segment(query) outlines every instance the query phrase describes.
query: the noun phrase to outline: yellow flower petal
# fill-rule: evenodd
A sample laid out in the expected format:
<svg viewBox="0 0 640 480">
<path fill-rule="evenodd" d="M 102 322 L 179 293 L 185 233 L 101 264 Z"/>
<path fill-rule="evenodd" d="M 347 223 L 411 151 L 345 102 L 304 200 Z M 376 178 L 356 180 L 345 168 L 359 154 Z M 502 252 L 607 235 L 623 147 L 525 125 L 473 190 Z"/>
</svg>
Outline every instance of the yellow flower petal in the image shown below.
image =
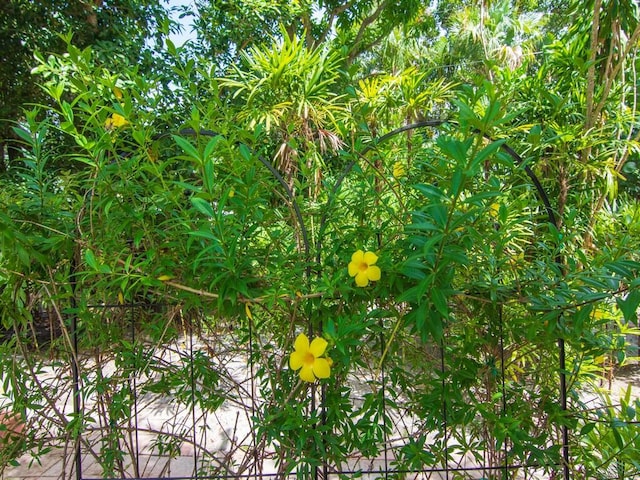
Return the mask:
<svg viewBox="0 0 640 480">
<path fill-rule="evenodd" d="M 301 368 L 303 366 L 304 362 L 304 356 L 298 352 L 296 351 L 295 351 L 290 354 L 289 365 L 292 370 L 297 370 Z"/>
<path fill-rule="evenodd" d="M 364 258 L 364 253 L 362 250 L 358 250 L 352 254 L 351 261 L 358 264 L 362 262 Z"/>
<path fill-rule="evenodd" d="M 129 123 L 123 116 L 116 113 L 117 114 L 113 114 L 112 118 L 113 124 L 117 127 L 125 126 Z"/>
<path fill-rule="evenodd" d="M 324 358 L 317 358 L 313 365 L 313 374 L 318 378 L 328 378 L 330 375 L 330 366 L 328 360 Z"/>
<path fill-rule="evenodd" d="M 360 287 L 365 287 L 368 285 L 369 281 L 368 276 L 366 271 L 362 272 L 358 272 L 358 273 L 355 277 L 356 285 Z"/>
<path fill-rule="evenodd" d="M 311 365 L 303 365 L 300 371 L 300 378 L 304 381 L 311 383 L 315 382 L 315 376 L 313 372 L 313 366 Z"/>
<path fill-rule="evenodd" d="M 320 337 L 317 337 L 313 339 L 309 348 L 309 352 L 315 357 L 317 361 L 319 357 L 323 355 L 328 344 L 326 340 Z"/>
<path fill-rule="evenodd" d="M 362 262 L 351 261 L 348 265 L 348 271 L 350 276 L 352 277 L 356 275 L 359 271 L 359 264 Z"/>
<path fill-rule="evenodd" d="M 379 267 L 375 266 L 370 266 L 367 270 L 366 272 L 368 279 L 372 281 L 376 281 L 380 280 L 381 276 L 381 271 Z"/>
<path fill-rule="evenodd" d="M 364 262 L 368 264 L 369 266 L 373 265 L 377 262 L 378 258 L 378 256 L 372 252 L 366 252 L 363 257 Z"/>
<path fill-rule="evenodd" d="M 304 333 L 300 333 L 297 337 L 295 341 L 294 346 L 295 351 L 303 355 L 307 353 L 309 349 L 309 341 L 307 337 Z"/>
<path fill-rule="evenodd" d="M 106 119 L 105 124 L 105 128 L 110 129 L 122 127 L 130 123 L 123 117 L 124 116 L 115 113 Z"/>
</svg>

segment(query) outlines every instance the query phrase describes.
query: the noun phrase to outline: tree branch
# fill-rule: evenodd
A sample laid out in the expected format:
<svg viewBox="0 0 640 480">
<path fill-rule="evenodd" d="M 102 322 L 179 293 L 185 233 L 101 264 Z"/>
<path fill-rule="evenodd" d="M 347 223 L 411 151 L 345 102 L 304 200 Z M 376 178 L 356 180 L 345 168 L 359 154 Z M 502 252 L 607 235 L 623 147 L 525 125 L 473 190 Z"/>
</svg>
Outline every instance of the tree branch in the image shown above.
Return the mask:
<svg viewBox="0 0 640 480">
<path fill-rule="evenodd" d="M 593 22 L 591 31 L 590 48 L 588 61 L 589 65 L 587 75 L 586 107 L 585 118 L 585 132 L 591 129 L 593 125 L 593 107 L 595 84 L 595 67 L 598 44 L 598 37 L 600 20 L 601 0 L 595 0 L 593 15 Z M 583 155 L 583 160 L 587 159 Z"/>
<path fill-rule="evenodd" d="M 621 70 L 626 58 L 630 53 L 632 48 L 633 48 L 640 38 L 640 24 L 638 24 L 628 41 L 624 52 L 620 55 L 619 60 L 614 66 L 610 74 L 606 79 L 602 96 L 593 112 L 594 115 L 599 115 L 604 107 L 609 93 L 612 87 L 613 82 Z"/>
<path fill-rule="evenodd" d="M 352 60 L 357 54 L 359 50 L 359 43 L 361 42 L 365 32 L 368 26 L 375 22 L 379 17 L 384 9 L 388 4 L 390 0 L 383 0 L 378 6 L 374 12 L 363 20 L 356 35 L 356 37 L 353 43 L 353 47 L 349 54 L 349 59 Z"/>
</svg>

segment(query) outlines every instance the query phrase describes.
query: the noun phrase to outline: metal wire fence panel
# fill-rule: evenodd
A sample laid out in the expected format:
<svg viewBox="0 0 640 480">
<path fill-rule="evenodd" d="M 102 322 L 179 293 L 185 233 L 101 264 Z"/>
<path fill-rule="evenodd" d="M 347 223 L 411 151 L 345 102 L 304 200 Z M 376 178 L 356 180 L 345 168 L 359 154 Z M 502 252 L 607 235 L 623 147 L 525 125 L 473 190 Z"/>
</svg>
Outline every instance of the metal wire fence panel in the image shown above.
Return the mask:
<svg viewBox="0 0 640 480">
<path fill-rule="evenodd" d="M 396 135 L 414 129 L 443 126 L 441 120 L 407 126 L 382 137 L 351 160 L 335 180 L 324 208 L 316 213 L 318 228 L 305 219 L 293 187 L 268 160 L 256 158 L 287 200 L 267 226 L 256 212 L 247 212 L 261 253 L 286 260 L 291 269 L 280 267 L 300 291 L 268 300 L 244 301 L 244 310 L 219 316 L 220 305 L 200 300 L 201 290 L 180 285 L 199 300 L 171 302 L 144 299 L 130 303 L 114 295 L 113 303 L 95 302 L 75 276 L 69 312 L 56 305 L 55 324 L 60 326 L 60 360 L 47 365 L 39 360 L 27 367 L 34 371 L 24 384 L 41 391 L 36 408 L 53 408 L 54 415 L 40 417 L 40 427 L 52 432 L 47 446 L 58 450 L 61 477 L 90 478 L 345 478 L 531 478 L 554 473 L 567 451 L 559 432 L 566 434 L 566 425 L 554 425 L 566 407 L 563 351 L 532 364 L 519 347 L 518 329 L 503 321 L 504 302 L 471 298 L 458 299 L 438 278 L 415 286 L 415 299 L 399 300 L 353 296 L 354 302 L 323 298 L 309 289 L 322 278 L 323 263 L 334 262 L 323 239 L 335 228 L 330 215 L 349 216 L 349 207 L 336 202 L 341 186 L 352 181 L 351 188 L 364 189 L 361 198 L 375 206 L 384 200 L 377 177 L 355 167 L 359 159 Z M 423 248 L 434 224 L 444 228 L 440 249 L 442 262 L 451 261 L 451 273 L 461 258 L 470 269 L 487 254 L 455 240 L 444 246 L 449 218 L 466 213 L 449 211 L 439 188 L 425 184 L 416 188 L 425 199 L 415 215 L 426 219 L 405 233 L 405 222 L 392 216 L 394 236 L 411 238 L 404 247 L 409 254 Z M 332 342 L 331 381 L 308 383 L 289 367 L 294 338 L 301 328 L 310 337 L 300 344 L 304 363 L 324 354 L 324 347 L 309 360 L 316 334 L 323 331 Z M 528 174 L 552 223 L 553 213 L 538 181 L 526 165 L 518 178 Z M 427 256 L 413 259 L 415 270 L 408 273 L 418 279 L 432 260 Z M 425 157 L 423 164 L 425 178 L 449 173 L 444 163 L 437 172 Z M 244 229 L 233 216 L 223 212 L 213 221 Z M 197 211 L 209 215 L 213 208 L 200 198 L 190 199 Z M 196 238 L 212 239 L 210 220 L 202 225 Z M 374 253 L 358 251 L 360 264 L 353 267 L 362 271 L 364 259 L 378 260 Z M 556 378 L 559 369 L 561 385 L 537 382 L 539 377 Z M 484 337 L 477 350 L 469 350 L 469 338 Z M 256 259 L 251 267 L 271 275 Z M 100 269 L 94 254 L 88 252 L 88 262 Z M 517 162 L 522 162 L 512 149 L 503 148 Z M 224 296 L 209 292 L 208 298 L 221 300 Z M 200 135 L 214 138 L 216 133 L 205 131 Z M 221 248 L 204 250 L 214 256 Z M 449 278 L 446 267 L 437 274 Z M 482 180 L 469 189 L 482 187 Z"/>
<path fill-rule="evenodd" d="M 32 355 L 27 349 L 36 339 L 28 325 L 17 325 L 1 348 L 13 356 L 13 385 L 27 401 L 19 407 L 29 412 L 29 428 L 42 432 L 29 447 L 42 462 L 31 470 L 41 478 L 100 479 L 125 478 L 221 479 L 225 478 L 402 479 L 569 479 L 571 426 L 580 425 L 581 436 L 597 429 L 580 396 L 567 385 L 567 375 L 579 372 L 579 343 L 565 345 L 562 314 L 553 309 L 554 291 L 538 281 L 540 272 L 561 276 L 561 258 L 539 238 L 554 230 L 555 217 L 541 184 L 519 156 L 504 143 L 493 144 L 506 158 L 495 171 L 501 177 L 488 189 L 484 176 L 469 182 L 463 196 L 460 177 L 470 174 L 450 159 L 433 168 L 431 145 L 415 155 L 425 181 L 411 188 L 416 211 L 396 213 L 389 205 L 403 202 L 397 190 L 385 198 L 379 173 L 366 172 L 357 162 L 394 136 L 414 129 L 443 126 L 441 120 L 410 125 L 386 135 L 350 159 L 333 182 L 324 204 L 303 210 L 293 187 L 268 160 L 256 159 L 269 181 L 260 186 L 285 192 L 268 209 L 260 202 L 240 219 L 223 210 L 214 220 L 212 205 L 201 200 L 190 200 L 201 219 L 186 243 L 202 239 L 197 260 L 211 256 L 217 272 L 238 282 L 227 295 L 198 288 L 195 282 L 174 283 L 167 274 L 143 279 L 148 283 L 134 302 L 117 291 L 119 278 L 106 285 L 107 301 L 97 302 L 90 283 L 75 275 L 69 306 L 40 300 L 39 309 L 47 314 L 50 355 Z M 372 218 L 351 219 L 353 205 L 339 203 L 343 183 L 357 191 L 356 200 L 391 211 L 385 225 L 366 230 L 382 249 L 384 228 L 400 250 L 379 261 L 395 290 L 358 288 L 358 276 L 379 260 L 352 245 Z M 252 241 L 260 255 L 235 272 L 237 251 L 225 252 L 212 230 L 227 221 L 241 237 L 228 240 L 239 251 Z M 523 213 L 510 217 L 507 209 L 487 202 L 513 194 L 524 204 Z M 278 273 L 294 291 L 268 290 L 279 280 L 268 264 L 277 260 Z M 440 146 L 456 152 L 463 143 L 448 139 Z M 613 424 L 621 418 L 609 409 L 600 417 Z M 439 182 L 449 182 L 456 201 L 448 198 Z M 360 222 L 358 227 L 332 221 L 332 216 Z M 308 366 L 313 381 L 307 383 L 301 371 Z M 633 422 L 627 399 L 625 425 Z M 273 215 L 266 226 L 261 208 Z M 244 295 L 251 286 L 260 295 Z M 324 273 L 331 268 L 339 273 L 332 277 Z M 567 366 L 567 348 L 574 363 Z M 375 271 L 366 283 L 380 278 Z M 319 357 L 324 368 L 314 370 Z"/>
<path fill-rule="evenodd" d="M 93 306 L 84 321 L 101 323 L 100 335 L 108 329 L 113 348 L 90 350 L 91 338 L 77 354 L 77 380 L 67 366 L 52 373 L 56 390 L 67 392 L 63 402 L 67 414 L 81 422 L 77 439 L 77 479 L 116 478 L 396 478 L 436 479 L 453 478 L 548 478 L 558 465 L 527 464 L 523 457 L 512 452 L 509 439 L 497 446 L 491 424 L 466 418 L 461 429 L 458 418 L 465 416 L 465 406 L 477 402 L 485 403 L 497 417 L 504 417 L 523 392 L 507 392 L 505 371 L 487 372 L 487 377 L 470 379 L 468 386 L 452 385 L 446 369 L 458 368 L 459 357 L 444 344 L 422 348 L 417 354 L 422 357 L 420 374 L 433 377 L 432 389 L 403 391 L 394 372 L 364 365 L 344 380 L 349 404 L 355 416 L 353 424 L 368 424 L 364 451 L 348 451 L 339 463 L 288 465 L 286 472 L 277 442 L 270 442 L 259 428 L 269 421 L 269 409 L 276 405 L 263 395 L 269 389 L 260 384 L 258 357 L 251 354 L 269 342 L 269 332 L 258 331 L 247 322 L 246 330 L 213 323 L 204 313 L 186 319 L 177 307 L 165 305 Z M 330 430 L 323 430 L 320 441 L 339 446 L 343 439 Z M 72 384 L 78 381 L 81 410 L 72 412 Z M 321 413 L 332 407 L 323 403 L 323 388 L 315 388 L 316 410 Z M 71 466 L 73 453 L 66 443 L 65 461 Z M 505 354 L 497 337 L 495 355 Z M 519 371 L 519 376 L 535 375 L 537 368 L 530 372 Z M 327 419 L 322 415 L 317 416 L 318 427 Z M 284 357 L 284 352 L 273 352 L 274 356 Z M 153 333 L 145 328 L 154 324 Z M 541 401 L 530 396 L 526 401 Z"/>
</svg>

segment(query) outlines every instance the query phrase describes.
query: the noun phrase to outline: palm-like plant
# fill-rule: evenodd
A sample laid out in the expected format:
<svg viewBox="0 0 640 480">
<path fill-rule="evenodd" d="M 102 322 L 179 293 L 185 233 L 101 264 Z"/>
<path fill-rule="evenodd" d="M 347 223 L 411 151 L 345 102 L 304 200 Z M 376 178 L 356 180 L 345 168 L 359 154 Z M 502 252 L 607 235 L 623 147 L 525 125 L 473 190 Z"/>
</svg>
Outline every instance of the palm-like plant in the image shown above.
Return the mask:
<svg viewBox="0 0 640 480">
<path fill-rule="evenodd" d="M 479 69 L 473 65 L 482 65 L 486 68 L 481 73 L 491 79 L 493 78 L 492 66 L 505 67 L 512 69 L 518 67 L 532 50 L 542 32 L 543 19 L 541 15 L 529 12 L 522 12 L 509 0 L 499 0 L 494 2 L 483 1 L 462 9 L 453 16 L 451 29 L 450 52 L 451 57 L 448 63 L 457 64 L 465 64 L 473 72 Z"/>
<path fill-rule="evenodd" d="M 346 112 L 340 95 L 335 93 L 335 86 L 340 78 L 339 68 L 342 60 L 338 53 L 327 48 L 307 48 L 301 39 L 283 32 L 282 38 L 265 47 L 254 47 L 243 53 L 240 67 L 235 67 L 229 77 L 222 79 L 221 84 L 229 89 L 238 109 L 238 119 L 252 128 L 262 127 L 276 142 L 275 163 L 292 187 L 297 174 L 302 168 L 308 179 L 311 196 L 317 196 L 322 174 L 322 153 L 337 150 L 342 144 L 338 129 L 339 118 Z"/>
</svg>

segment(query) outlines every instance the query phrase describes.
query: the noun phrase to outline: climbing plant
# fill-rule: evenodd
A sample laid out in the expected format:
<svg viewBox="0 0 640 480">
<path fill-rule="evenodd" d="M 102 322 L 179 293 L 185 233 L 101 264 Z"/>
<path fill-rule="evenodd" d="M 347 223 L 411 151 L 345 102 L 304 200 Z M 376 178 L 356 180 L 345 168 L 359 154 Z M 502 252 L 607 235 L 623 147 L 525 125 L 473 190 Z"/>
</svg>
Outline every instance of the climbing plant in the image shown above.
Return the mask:
<svg viewBox="0 0 640 480">
<path fill-rule="evenodd" d="M 606 395 L 595 412 L 584 406 L 584 393 L 628 360 L 627 337 L 637 335 L 638 271 L 635 199 L 616 195 L 617 175 L 636 152 L 634 88 L 622 76 L 636 65 L 613 61 L 604 73 L 583 62 L 587 79 L 602 74 L 608 89 L 582 96 L 582 82 L 564 71 L 568 48 L 580 49 L 586 30 L 578 26 L 545 50 L 543 74 L 531 75 L 537 59 L 500 69 L 495 56 L 470 80 L 459 75 L 438 76 L 438 68 L 395 65 L 388 72 L 373 72 L 334 42 L 311 42 L 283 27 L 280 36 L 242 50 L 241 61 L 225 74 L 218 66 L 183 58 L 183 50 L 165 43 L 181 104 L 169 106 L 156 78 L 142 75 L 132 66 L 116 71 L 90 48 L 79 49 L 67 35 L 65 55 L 39 55 L 35 73 L 53 106 L 31 105 L 12 129 L 21 142 L 20 161 L 9 168 L 0 193 L 0 313 L 6 340 L 2 345 L 3 406 L 29 424 L 7 462 L 26 449 L 36 456 L 62 444 L 97 457 L 103 477 L 123 476 L 136 455 L 133 439 L 140 398 L 170 399 L 205 421 L 233 404 L 250 426 L 244 435 L 236 423 L 226 450 L 208 451 L 207 443 L 185 428 L 157 433 L 155 451 L 177 458 L 187 442 L 208 461 L 193 467 L 205 476 L 255 474 L 268 469 L 305 478 L 318 471 L 352 473 L 372 470 L 362 460 L 382 461 L 386 472 L 443 470 L 505 478 L 521 469 L 527 475 L 597 475 L 614 470 L 622 476 L 637 473 L 634 399 L 627 392 L 618 407 Z M 609 49 L 636 49 L 611 32 Z M 613 127 L 606 122 L 608 108 L 619 114 Z M 40 381 L 43 372 L 52 372 L 57 381 Z M 47 323 L 46 339 L 35 331 Z"/>
</svg>

